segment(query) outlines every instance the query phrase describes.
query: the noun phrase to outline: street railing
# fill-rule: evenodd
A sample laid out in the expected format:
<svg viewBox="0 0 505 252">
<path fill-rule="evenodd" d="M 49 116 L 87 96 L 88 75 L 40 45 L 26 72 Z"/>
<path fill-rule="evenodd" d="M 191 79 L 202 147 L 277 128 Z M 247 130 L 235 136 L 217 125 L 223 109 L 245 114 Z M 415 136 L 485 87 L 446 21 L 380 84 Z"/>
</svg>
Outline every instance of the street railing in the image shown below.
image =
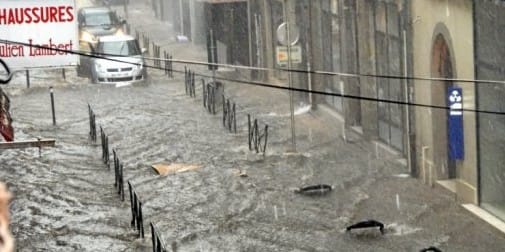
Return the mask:
<svg viewBox="0 0 505 252">
<path fill-rule="evenodd" d="M 89 132 L 89 136 L 91 140 L 91 141 L 96 142 L 97 138 L 96 127 L 96 116 L 90 105 L 88 103 L 89 121 L 90 130 Z"/>
<path fill-rule="evenodd" d="M 114 173 L 115 171 L 115 181 L 114 185 L 116 189 L 117 187 L 117 192 L 119 196 L 121 201 L 124 201 L 124 185 L 123 168 L 123 164 L 121 163 L 119 158 L 115 149 L 113 149 Z"/>
<path fill-rule="evenodd" d="M 222 97 L 223 105 L 223 126 L 231 132 L 233 133 L 237 133 L 236 114 L 236 105 L 233 101 L 231 104 L 230 99 L 226 99 L 223 93 Z"/>
<path fill-rule="evenodd" d="M 150 222 L 151 232 L 152 238 L 153 252 L 167 252 L 166 246 L 158 230 L 153 222 Z"/>
<path fill-rule="evenodd" d="M 188 96 L 196 98 L 195 83 L 195 73 L 185 67 L 184 69 L 185 75 L 185 91 Z"/>
<path fill-rule="evenodd" d="M 172 55 L 171 55 L 165 51 L 164 52 L 164 69 L 165 75 L 166 75 L 171 78 L 173 78 L 173 70 Z"/>
<path fill-rule="evenodd" d="M 248 138 L 249 150 L 253 151 L 253 149 L 258 153 L 262 152 L 265 155 L 268 141 L 268 124 L 265 124 L 264 130 L 259 131 L 258 119 L 254 119 L 253 123 L 252 123 L 250 114 L 247 115 L 248 121 Z"/>
<path fill-rule="evenodd" d="M 153 62 L 155 67 L 160 68 L 161 68 L 161 47 L 153 42 L 152 41 L 153 55 L 152 55 L 154 58 L 154 62 Z"/>
<path fill-rule="evenodd" d="M 144 238 L 143 213 L 142 215 L 142 203 L 139 198 L 130 181 L 128 181 L 128 185 L 130 196 L 130 201 L 132 216 L 131 226 L 137 230 L 139 235 L 139 237 Z"/>
<path fill-rule="evenodd" d="M 106 164 L 109 169 L 110 167 L 109 168 L 110 161 L 109 142 L 109 138 L 108 136 L 103 129 L 101 125 L 100 127 L 101 140 L 102 152 L 102 159 L 104 163 L 105 164 Z"/>
</svg>

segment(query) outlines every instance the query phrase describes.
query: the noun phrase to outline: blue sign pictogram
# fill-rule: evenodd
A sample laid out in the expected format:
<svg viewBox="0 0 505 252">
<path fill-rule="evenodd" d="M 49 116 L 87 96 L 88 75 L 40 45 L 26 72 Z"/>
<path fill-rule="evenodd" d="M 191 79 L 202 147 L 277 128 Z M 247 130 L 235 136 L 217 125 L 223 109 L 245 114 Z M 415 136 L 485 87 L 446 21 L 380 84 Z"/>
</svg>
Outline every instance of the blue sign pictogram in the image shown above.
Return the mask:
<svg viewBox="0 0 505 252">
<path fill-rule="evenodd" d="M 449 87 L 447 92 L 448 96 L 448 100 L 447 100 L 449 108 L 448 125 L 448 144 L 449 149 L 448 154 L 450 160 L 464 160 L 464 141 L 463 118 L 463 100 L 462 89 L 458 87 Z"/>
</svg>

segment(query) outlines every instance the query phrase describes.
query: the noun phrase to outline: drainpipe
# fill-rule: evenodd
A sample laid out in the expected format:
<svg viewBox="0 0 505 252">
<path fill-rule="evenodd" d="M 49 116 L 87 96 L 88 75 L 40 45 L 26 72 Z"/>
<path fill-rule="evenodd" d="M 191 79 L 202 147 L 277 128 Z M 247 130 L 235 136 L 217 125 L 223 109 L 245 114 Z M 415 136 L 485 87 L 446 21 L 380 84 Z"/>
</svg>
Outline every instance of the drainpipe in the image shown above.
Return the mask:
<svg viewBox="0 0 505 252">
<path fill-rule="evenodd" d="M 480 135 L 479 131 L 480 123 L 478 113 L 475 113 L 476 131 L 476 147 L 477 169 L 476 173 L 477 179 L 477 196 L 476 194 L 477 199 L 477 203 L 480 207 L 482 195 L 481 188 L 481 177 L 480 144 Z M 478 79 L 478 73 L 476 65 L 478 61 L 477 39 L 478 35 L 476 22 L 477 18 L 476 9 L 476 1 L 472 1 L 472 7 L 473 29 L 473 36 L 474 58 L 474 79 Z M 475 103 L 475 108 L 479 110 L 479 92 L 477 83 L 474 83 Z"/>
<path fill-rule="evenodd" d="M 252 30 L 251 17 L 251 6 L 250 1 L 247 1 L 247 13 L 248 33 L 249 57 L 249 66 L 253 66 L 252 59 L 252 41 L 251 34 Z"/>
<path fill-rule="evenodd" d="M 405 115 L 406 132 L 407 148 L 407 166 L 411 176 L 414 172 L 412 168 L 412 155 L 411 151 L 410 126 L 410 105 L 406 104 Z M 406 30 L 403 30 L 403 40 L 404 68 L 404 78 L 405 76 L 404 83 L 404 100 L 408 103 L 410 102 L 409 98 L 408 75 L 408 67 L 407 44 L 407 34 Z"/>
</svg>

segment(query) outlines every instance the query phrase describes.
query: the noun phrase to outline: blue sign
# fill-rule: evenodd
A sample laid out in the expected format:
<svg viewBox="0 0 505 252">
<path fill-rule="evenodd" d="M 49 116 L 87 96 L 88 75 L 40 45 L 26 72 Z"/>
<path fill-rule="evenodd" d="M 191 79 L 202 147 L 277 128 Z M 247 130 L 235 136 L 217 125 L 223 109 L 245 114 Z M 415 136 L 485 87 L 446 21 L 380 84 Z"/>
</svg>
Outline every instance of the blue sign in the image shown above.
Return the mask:
<svg viewBox="0 0 505 252">
<path fill-rule="evenodd" d="M 447 101 L 449 107 L 448 126 L 448 148 L 449 146 L 448 154 L 450 160 L 464 160 L 464 141 L 463 118 L 463 100 L 462 89 L 458 87 L 449 87 L 447 92 L 448 96 Z"/>
</svg>

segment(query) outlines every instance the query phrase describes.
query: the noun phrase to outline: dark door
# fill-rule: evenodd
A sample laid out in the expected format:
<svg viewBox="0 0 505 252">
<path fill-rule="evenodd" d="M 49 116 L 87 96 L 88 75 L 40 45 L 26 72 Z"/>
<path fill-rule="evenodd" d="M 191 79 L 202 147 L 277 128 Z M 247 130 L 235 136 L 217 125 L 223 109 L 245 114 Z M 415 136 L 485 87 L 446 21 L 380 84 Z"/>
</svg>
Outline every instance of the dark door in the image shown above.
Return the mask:
<svg viewBox="0 0 505 252">
<path fill-rule="evenodd" d="M 456 166 L 455 162 L 449 159 L 448 151 L 449 147 L 448 136 L 448 121 L 449 111 L 445 109 L 433 109 L 432 113 L 433 121 L 433 154 L 435 165 L 441 169 L 443 174 L 447 176 L 447 179 L 453 179 L 457 177 L 456 170 Z M 433 45 L 432 72 L 433 77 L 449 79 L 454 78 L 453 66 L 450 51 L 448 45 L 443 35 L 439 34 L 436 38 Z M 448 88 L 454 85 L 451 81 L 436 81 L 432 83 L 432 97 L 434 105 L 443 106 L 447 106 Z"/>
</svg>

